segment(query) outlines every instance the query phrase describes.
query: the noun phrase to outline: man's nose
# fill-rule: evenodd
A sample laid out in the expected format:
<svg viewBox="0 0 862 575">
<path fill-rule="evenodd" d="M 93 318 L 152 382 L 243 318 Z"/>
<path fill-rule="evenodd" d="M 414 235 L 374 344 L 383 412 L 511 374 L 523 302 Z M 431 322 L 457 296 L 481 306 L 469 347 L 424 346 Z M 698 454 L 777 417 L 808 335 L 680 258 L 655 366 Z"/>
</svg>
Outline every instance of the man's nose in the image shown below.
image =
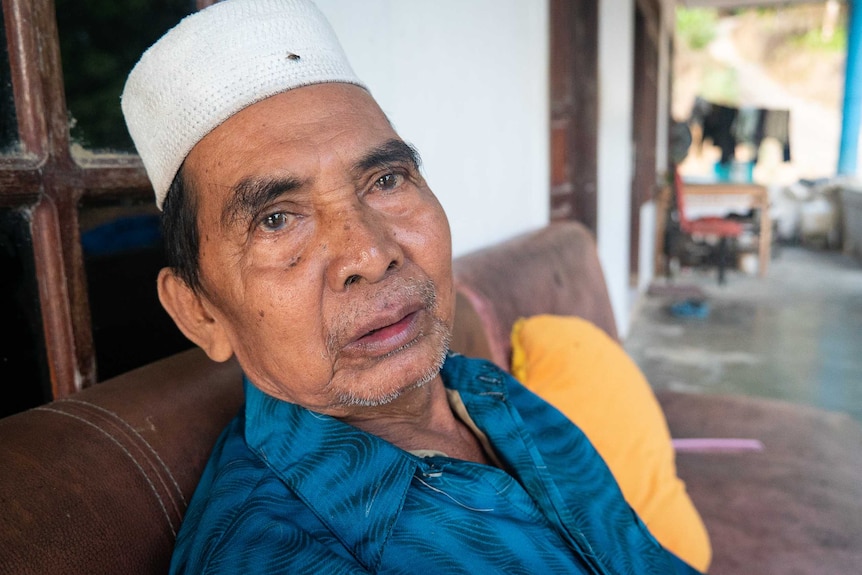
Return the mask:
<svg viewBox="0 0 862 575">
<path fill-rule="evenodd" d="M 362 281 L 374 283 L 383 279 L 391 269 L 396 269 L 402 265 L 404 255 L 397 241 L 391 224 L 386 217 L 358 200 L 335 216 L 330 223 L 329 241 L 330 261 L 327 273 L 327 281 L 333 291 L 341 291 L 353 284 Z"/>
</svg>

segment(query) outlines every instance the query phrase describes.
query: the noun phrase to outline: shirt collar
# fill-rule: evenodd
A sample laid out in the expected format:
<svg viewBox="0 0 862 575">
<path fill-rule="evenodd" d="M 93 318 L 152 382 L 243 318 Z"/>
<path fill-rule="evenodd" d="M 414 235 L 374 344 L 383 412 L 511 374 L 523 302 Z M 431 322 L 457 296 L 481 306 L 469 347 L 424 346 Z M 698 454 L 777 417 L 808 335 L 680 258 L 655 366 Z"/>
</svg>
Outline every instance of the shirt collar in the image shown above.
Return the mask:
<svg viewBox="0 0 862 575">
<path fill-rule="evenodd" d="M 398 517 L 414 474 L 420 464 L 419 459 L 386 441 L 333 418 L 269 396 L 245 379 L 246 408 L 246 439 L 249 449 L 256 453 L 353 554 L 366 568 L 374 568 L 379 562 L 386 539 Z M 475 409 L 486 415 L 507 398 L 503 374 L 490 364 L 470 361 L 456 354 L 450 354 L 441 373 L 445 387 L 459 391 L 472 417 Z M 477 420 L 479 429 L 488 428 Z"/>
<path fill-rule="evenodd" d="M 258 455 L 353 554 L 366 568 L 373 568 L 379 561 L 386 538 L 397 518 L 416 466 L 416 460 L 394 445 L 329 416 L 316 413 L 296 405 L 276 399 L 263 393 L 246 380 L 246 438 L 249 448 Z"/>
</svg>

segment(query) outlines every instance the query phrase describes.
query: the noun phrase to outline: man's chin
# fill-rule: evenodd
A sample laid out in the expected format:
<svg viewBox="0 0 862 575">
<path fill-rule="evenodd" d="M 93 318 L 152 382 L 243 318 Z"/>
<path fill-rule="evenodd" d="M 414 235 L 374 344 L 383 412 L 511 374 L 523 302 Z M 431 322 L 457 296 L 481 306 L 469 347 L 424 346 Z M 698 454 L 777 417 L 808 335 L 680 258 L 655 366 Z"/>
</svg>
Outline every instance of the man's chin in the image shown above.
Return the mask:
<svg viewBox="0 0 862 575">
<path fill-rule="evenodd" d="M 394 402 L 407 393 L 425 386 L 435 378 L 432 376 L 415 382 L 402 388 L 385 393 L 369 394 L 361 395 L 348 392 L 339 396 L 337 402 L 338 407 L 350 409 L 360 407 L 372 408 L 385 406 Z"/>
<path fill-rule="evenodd" d="M 449 330 L 441 327 L 425 341 L 378 359 L 366 368 L 346 376 L 351 380 L 342 382 L 336 395 L 333 407 L 338 408 L 369 407 L 379 407 L 392 403 L 405 394 L 425 386 L 437 377 L 445 360 L 449 342 Z"/>
</svg>

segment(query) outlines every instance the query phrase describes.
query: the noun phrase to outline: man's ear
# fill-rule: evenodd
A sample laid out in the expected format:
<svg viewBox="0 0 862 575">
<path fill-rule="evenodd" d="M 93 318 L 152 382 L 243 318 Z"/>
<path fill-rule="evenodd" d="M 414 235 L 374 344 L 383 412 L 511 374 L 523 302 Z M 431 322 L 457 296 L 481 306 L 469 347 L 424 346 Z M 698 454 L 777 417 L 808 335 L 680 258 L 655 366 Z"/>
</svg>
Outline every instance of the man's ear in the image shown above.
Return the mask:
<svg viewBox="0 0 862 575">
<path fill-rule="evenodd" d="M 159 299 L 162 305 L 185 336 L 204 350 L 212 360 L 222 362 L 230 359 L 233 355 L 232 347 L 221 322 L 210 313 L 202 300 L 203 296 L 193 290 L 168 267 L 160 270 L 157 282 Z"/>
</svg>

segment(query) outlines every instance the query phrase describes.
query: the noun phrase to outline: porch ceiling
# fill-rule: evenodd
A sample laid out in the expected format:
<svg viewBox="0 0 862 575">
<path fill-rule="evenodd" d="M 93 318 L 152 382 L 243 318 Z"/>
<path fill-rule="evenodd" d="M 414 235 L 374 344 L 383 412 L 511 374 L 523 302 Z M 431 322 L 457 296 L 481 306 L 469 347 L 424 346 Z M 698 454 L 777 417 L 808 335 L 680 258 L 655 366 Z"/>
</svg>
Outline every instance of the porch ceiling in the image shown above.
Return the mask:
<svg viewBox="0 0 862 575">
<path fill-rule="evenodd" d="M 823 0 L 818 1 L 808 0 L 677 0 L 677 5 L 689 8 L 704 7 L 709 7 L 722 9 L 739 8 L 779 6 L 798 4 L 825 4 Z"/>
</svg>

